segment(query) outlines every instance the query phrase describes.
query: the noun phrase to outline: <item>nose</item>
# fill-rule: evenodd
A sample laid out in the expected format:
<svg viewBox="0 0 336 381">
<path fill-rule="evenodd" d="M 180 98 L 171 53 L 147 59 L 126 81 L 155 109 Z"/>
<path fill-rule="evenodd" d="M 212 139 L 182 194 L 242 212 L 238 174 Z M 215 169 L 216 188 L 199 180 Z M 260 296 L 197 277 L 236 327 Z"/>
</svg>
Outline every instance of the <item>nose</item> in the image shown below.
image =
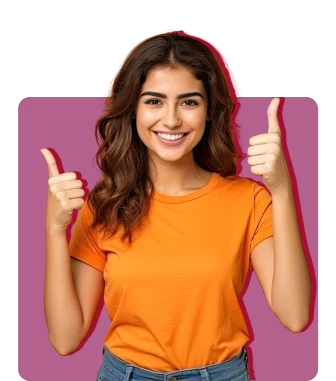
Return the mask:
<svg viewBox="0 0 336 381">
<path fill-rule="evenodd" d="M 171 107 L 167 106 L 162 116 L 161 121 L 164 126 L 170 129 L 177 127 L 181 125 L 181 118 L 178 111 L 174 106 Z"/>
</svg>

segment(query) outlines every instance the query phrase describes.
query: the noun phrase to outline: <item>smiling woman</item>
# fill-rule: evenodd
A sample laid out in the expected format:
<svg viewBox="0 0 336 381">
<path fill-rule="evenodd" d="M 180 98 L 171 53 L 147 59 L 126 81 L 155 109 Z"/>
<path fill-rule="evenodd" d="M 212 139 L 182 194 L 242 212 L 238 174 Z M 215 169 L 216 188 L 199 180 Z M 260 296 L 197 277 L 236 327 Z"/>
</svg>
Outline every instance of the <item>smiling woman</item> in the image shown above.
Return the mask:
<svg viewBox="0 0 336 381">
<path fill-rule="evenodd" d="M 208 106 L 207 95 L 201 80 L 196 79 L 189 69 L 182 66 L 177 68 L 165 68 L 151 69 L 148 73 L 146 80 L 140 90 L 140 96 L 136 108 L 136 123 L 138 135 L 147 148 L 151 165 L 150 170 L 153 174 L 155 164 L 157 176 L 153 178 L 156 189 L 163 189 L 171 187 L 181 188 L 194 177 L 193 173 L 189 173 L 190 169 L 204 174 L 208 171 L 201 168 L 193 159 L 193 149 L 201 139 L 204 134 Z M 174 171 L 169 174 L 162 166 L 167 167 L 165 162 L 174 162 Z M 189 161 L 189 170 L 179 164 L 182 158 L 184 162 Z M 158 176 L 164 171 L 164 178 Z M 192 88 L 194 91 L 184 91 Z M 156 99 L 150 98 L 156 95 Z M 191 97 L 197 98 L 197 101 Z M 172 147 L 177 149 L 168 149 Z"/>
<path fill-rule="evenodd" d="M 154 130 L 153 132 L 159 136 L 160 140 L 165 144 L 169 146 L 176 146 L 182 143 L 184 137 L 190 133 L 190 131 L 175 130 L 169 131 L 162 131 Z M 176 99 L 181 99 L 190 97 L 194 96 L 196 97 L 200 97 L 204 99 L 203 95 L 198 92 L 192 92 L 188 93 L 182 94 L 177 95 Z M 142 93 L 140 97 L 145 96 L 154 96 L 162 98 L 167 99 L 167 95 L 160 93 L 151 91 L 147 91 Z M 188 103 L 186 107 L 198 106 L 200 104 L 195 100 L 191 99 L 183 100 L 183 103 Z M 145 102 L 145 104 L 153 105 L 152 101 L 153 102 L 162 102 L 158 99 L 150 99 Z M 160 103 L 154 103 L 154 105 L 160 105 Z M 176 140 L 176 143 L 172 143 Z"/>
<path fill-rule="evenodd" d="M 209 48 L 199 41 L 176 32 L 172 32 L 152 37 L 142 42 L 130 52 L 114 81 L 110 95 L 107 99 L 105 112 L 96 124 L 96 140 L 99 134 L 102 141 L 96 156 L 97 164 L 105 176 L 94 188 L 89 195 L 88 203 L 95 216 L 91 227 L 96 228 L 101 223 L 110 237 L 120 232 L 122 241 L 127 241 L 131 244 L 137 231 L 143 226 L 149 213 L 151 200 L 155 191 L 170 194 L 181 195 L 201 188 L 208 183 L 213 171 L 225 177 L 236 173 L 236 163 L 243 155 L 238 154 L 232 138 L 233 128 L 230 124 L 230 119 L 235 106 L 230 94 L 228 86 L 220 65 Z"/>
<path fill-rule="evenodd" d="M 234 106 L 223 72 L 211 50 L 199 41 L 176 32 L 150 37 L 132 50 L 115 79 L 104 113 L 97 121 L 95 135 L 101 138 L 96 158 L 103 177 L 94 187 L 81 209 L 73 229 L 69 246 L 73 278 L 65 261 L 62 285 L 63 294 L 47 292 L 46 302 L 53 339 L 63 354 L 78 346 L 89 331 L 102 293 L 111 323 L 104 341 L 104 357 L 96 380 L 156 381 L 219 380 L 249 381 L 246 347 L 249 335 L 239 301 L 250 267 L 252 251 L 254 265 L 269 304 L 288 327 L 300 328 L 304 320 L 307 301 L 296 279 L 298 268 L 303 269 L 302 261 L 290 266 L 289 254 L 282 252 L 283 262 L 274 260 L 272 198 L 265 188 L 247 179 L 236 177 L 236 162 L 240 157 L 233 143 L 230 121 Z M 288 204 L 281 197 L 276 199 L 277 226 L 284 230 L 288 217 Z M 50 291 L 59 289 L 59 278 L 49 264 L 48 281 Z M 48 246 L 61 248 L 66 255 L 64 234 L 53 235 Z M 274 111 L 271 107 L 273 150 L 279 138 L 275 136 Z M 291 292 L 296 303 L 291 305 L 281 292 L 283 286 L 287 295 Z M 253 163 L 258 171 L 264 170 L 259 157 L 255 157 Z M 275 294 L 272 288 L 273 265 L 277 276 Z M 285 233 L 283 242 L 293 242 L 294 235 Z M 68 320 L 62 312 L 70 305 L 72 313 Z M 288 274 L 288 286 L 284 288 L 284 277 Z M 54 159 L 49 156 L 49 166 L 54 165 Z M 59 186 L 58 174 L 53 189 Z"/>
</svg>

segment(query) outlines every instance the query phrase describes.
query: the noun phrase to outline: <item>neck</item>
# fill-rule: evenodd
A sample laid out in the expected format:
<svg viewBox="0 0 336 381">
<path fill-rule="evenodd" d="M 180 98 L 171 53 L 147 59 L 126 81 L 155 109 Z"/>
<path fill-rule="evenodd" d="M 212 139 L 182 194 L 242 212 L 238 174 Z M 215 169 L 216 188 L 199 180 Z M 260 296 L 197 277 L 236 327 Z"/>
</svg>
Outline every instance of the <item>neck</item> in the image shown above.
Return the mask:
<svg viewBox="0 0 336 381">
<path fill-rule="evenodd" d="M 155 158 L 151 157 L 149 159 L 149 164 L 150 174 L 154 187 L 157 192 L 169 195 L 180 195 L 186 192 L 196 190 L 204 186 L 209 180 L 211 176 L 211 172 L 207 171 L 199 166 L 194 160 L 192 150 L 189 155 L 184 156 L 181 160 L 168 162 L 156 156 Z"/>
</svg>

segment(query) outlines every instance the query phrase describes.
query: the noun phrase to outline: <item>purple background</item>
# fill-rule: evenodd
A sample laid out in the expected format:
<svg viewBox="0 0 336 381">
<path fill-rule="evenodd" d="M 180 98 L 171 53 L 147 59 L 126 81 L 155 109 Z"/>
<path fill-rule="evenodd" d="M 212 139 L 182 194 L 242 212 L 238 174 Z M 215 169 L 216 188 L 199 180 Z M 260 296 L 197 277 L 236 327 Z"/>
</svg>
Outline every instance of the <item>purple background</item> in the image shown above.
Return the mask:
<svg viewBox="0 0 336 381">
<path fill-rule="evenodd" d="M 94 158 L 97 148 L 94 134 L 94 126 L 104 107 L 104 98 L 26 98 L 19 104 L 19 372 L 22 378 L 32 381 L 71 381 L 75 380 L 94 381 L 101 363 L 103 342 L 109 323 L 109 319 L 102 301 L 91 331 L 79 350 L 69 356 L 61 356 L 54 350 L 49 342 L 43 303 L 45 267 L 45 215 L 48 185 L 47 165 L 39 149 L 48 147 L 59 161 L 59 172 L 75 171 L 83 176 L 84 184 L 90 191 L 101 175 Z M 296 334 L 284 328 L 269 308 L 261 288 L 254 273 L 250 273 L 243 293 L 242 306 L 248 326 L 251 339 L 247 346 L 251 379 L 259 381 L 306 381 L 316 377 L 318 366 L 317 296 L 316 292 L 318 267 L 317 251 L 318 213 L 318 107 L 312 98 L 281 98 L 279 118 L 282 131 L 284 149 L 292 178 L 302 238 L 313 281 L 313 298 L 310 321 L 305 330 Z M 238 98 L 241 105 L 234 122 L 239 126 L 239 140 L 242 151 L 247 153 L 249 137 L 267 132 L 268 126 L 266 110 L 272 98 Z M 263 184 L 261 177 L 253 175 L 245 158 L 238 168 L 238 176 L 253 179 Z"/>
</svg>

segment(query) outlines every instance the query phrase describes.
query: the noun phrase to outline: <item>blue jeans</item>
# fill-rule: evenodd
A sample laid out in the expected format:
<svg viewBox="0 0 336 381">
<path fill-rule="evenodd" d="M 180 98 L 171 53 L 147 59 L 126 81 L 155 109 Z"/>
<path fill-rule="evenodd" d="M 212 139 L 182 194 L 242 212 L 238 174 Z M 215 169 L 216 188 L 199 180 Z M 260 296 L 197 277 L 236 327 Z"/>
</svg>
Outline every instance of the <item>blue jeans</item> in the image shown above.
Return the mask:
<svg viewBox="0 0 336 381">
<path fill-rule="evenodd" d="M 247 350 L 243 346 L 241 353 L 220 363 L 205 366 L 167 372 L 159 372 L 153 371 L 127 363 L 115 356 L 104 346 L 103 351 L 103 361 L 101 365 L 97 376 L 96 381 L 250 381 L 247 364 L 248 364 Z"/>
</svg>

